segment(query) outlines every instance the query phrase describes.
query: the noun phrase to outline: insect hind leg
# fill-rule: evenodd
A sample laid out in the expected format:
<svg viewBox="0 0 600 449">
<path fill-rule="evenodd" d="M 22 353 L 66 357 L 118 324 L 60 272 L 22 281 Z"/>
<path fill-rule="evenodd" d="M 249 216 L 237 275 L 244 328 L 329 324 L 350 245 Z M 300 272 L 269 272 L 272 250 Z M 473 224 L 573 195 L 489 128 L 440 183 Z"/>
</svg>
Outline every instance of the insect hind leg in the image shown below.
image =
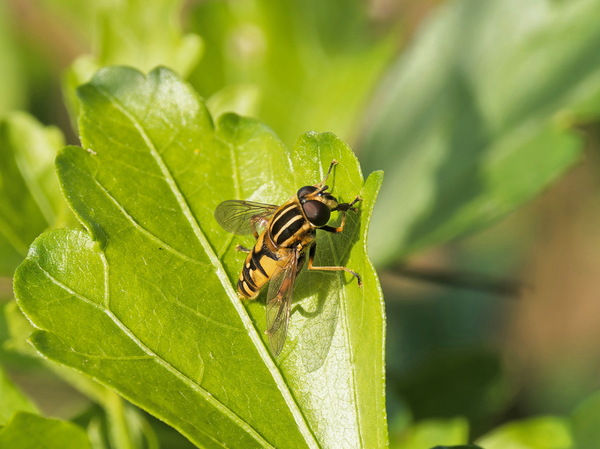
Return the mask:
<svg viewBox="0 0 600 449">
<path fill-rule="evenodd" d="M 246 247 L 241 245 L 237 245 L 235 249 L 236 251 L 240 251 L 246 253 L 250 253 L 251 251 L 251 249 L 247 248 Z"/>
<path fill-rule="evenodd" d="M 308 270 L 323 271 L 345 271 L 349 273 L 354 276 L 357 280 L 359 287 L 362 287 L 362 281 L 360 275 L 354 271 L 348 268 L 341 266 L 314 266 L 313 264 L 316 251 L 316 243 L 313 243 L 309 251 L 309 255 L 307 267 Z"/>
</svg>

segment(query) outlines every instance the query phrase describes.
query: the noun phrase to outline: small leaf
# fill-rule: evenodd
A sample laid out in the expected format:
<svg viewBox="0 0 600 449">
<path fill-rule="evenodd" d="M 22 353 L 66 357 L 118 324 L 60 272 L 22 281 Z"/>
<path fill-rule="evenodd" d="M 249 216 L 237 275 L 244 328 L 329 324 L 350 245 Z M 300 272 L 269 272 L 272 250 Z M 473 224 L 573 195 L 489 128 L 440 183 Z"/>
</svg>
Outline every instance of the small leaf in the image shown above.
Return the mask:
<svg viewBox="0 0 600 449">
<path fill-rule="evenodd" d="M 226 113 L 235 113 L 239 115 L 252 116 L 256 116 L 257 107 L 259 102 L 260 92 L 256 85 L 248 84 L 236 84 L 225 87 L 214 94 L 207 100 L 207 106 L 212 116 L 217 118 Z"/>
<path fill-rule="evenodd" d="M 468 439 L 468 422 L 464 419 L 458 418 L 447 420 L 427 420 L 421 421 L 406 429 L 401 437 L 394 447 L 401 449 L 417 449 L 430 448 L 435 445 L 444 444 L 460 444 Z"/>
<path fill-rule="evenodd" d="M 268 128 L 256 121 L 225 114 L 215 128 L 203 102 L 177 75 L 166 69 L 153 70 L 147 77 L 130 68 L 105 68 L 79 90 L 81 101 L 80 132 L 84 148 L 66 147 L 57 160 L 64 193 L 88 232 L 64 229 L 41 235 L 16 274 L 15 289 L 20 307 L 39 330 L 31 338 L 38 351 L 49 358 L 82 371 L 174 427 L 202 447 L 340 447 L 381 447 L 386 445 L 383 356 L 383 305 L 377 277 L 365 254 L 365 238 L 372 209 L 382 176 L 376 172 L 363 184 L 358 163 L 348 147 L 331 134 L 308 133 L 290 153 Z M 364 288 L 339 273 L 311 273 L 300 276 L 289 339 L 278 365 L 272 358 L 264 342 L 264 306 L 258 301 L 248 304 L 249 315 L 233 288 L 245 255 L 233 250 L 237 244 L 252 245 L 252 236 L 232 236 L 217 225 L 212 214 L 221 201 L 234 198 L 281 204 L 302 185 L 317 183 L 333 158 L 340 161 L 329 183 L 340 200 L 351 200 L 359 193 L 364 199 L 357 214 L 350 212 L 343 234 L 319 236 L 316 264 L 346 264 L 363 275 Z"/>
<path fill-rule="evenodd" d="M 581 137 L 567 127 L 584 108 L 588 119 L 600 115 L 600 54 L 596 50 L 600 44 L 600 32 L 595 19 L 600 13 L 600 3 L 594 0 L 563 2 L 548 0 L 524 3 L 517 0 L 489 1 L 459 0 L 445 3 L 425 25 L 412 46 L 394 66 L 380 90 L 371 112 L 361 159 L 367 171 L 385 167 L 389 181 L 384 187 L 374 219 L 371 248 L 376 263 L 388 263 L 428 246 L 444 242 L 487 225 L 534 197 L 578 160 L 582 148 Z"/>
<path fill-rule="evenodd" d="M 93 74 L 101 67 L 120 64 L 134 67 L 140 70 L 147 71 L 159 65 L 172 67 L 186 77 L 200 59 L 203 49 L 203 40 L 196 34 L 182 34 L 180 19 L 183 0 L 155 0 L 151 2 L 137 1 L 115 2 L 114 1 L 90 3 L 91 15 L 94 19 L 93 26 L 94 33 L 89 36 L 95 50 L 94 54 L 81 56 L 75 60 L 66 73 L 63 82 L 63 91 L 72 117 L 77 117 L 78 105 L 75 93 L 78 86 L 89 81 Z"/>
<path fill-rule="evenodd" d="M 2 369 L 0 369 L 0 426 L 4 426 L 15 413 L 21 411 L 35 413 L 37 413 L 37 408 L 10 380 L 6 375 Z"/>
<path fill-rule="evenodd" d="M 77 426 L 68 422 L 44 418 L 40 416 L 23 412 L 19 412 L 13 418 L 4 428 L 0 429 L 0 448 L 7 448 L 30 449 L 91 449 L 90 443 L 85 432 Z"/>
<path fill-rule="evenodd" d="M 183 0 L 155 0 L 151 2 L 134 1 L 124 2 L 108 2 L 101 4 L 97 12 L 99 19 L 97 63 L 101 66 L 124 64 L 146 71 L 160 65 L 168 65 L 184 75 L 190 72 L 199 60 L 202 48 L 202 39 L 197 34 L 182 34 L 180 18 Z"/>
<path fill-rule="evenodd" d="M 59 149 L 63 144 L 63 137 L 57 128 L 41 126 L 36 120 L 24 113 L 13 113 L 0 121 L 0 275 L 12 275 L 14 269 L 26 255 L 28 246 L 44 229 L 59 222 L 64 209 L 54 168 L 54 160 Z"/>
<path fill-rule="evenodd" d="M 511 447 L 515 447 L 527 449 L 570 449 L 572 443 L 567 420 L 555 417 L 549 416 L 547 417 L 539 417 L 511 423 L 502 426 L 479 439 L 475 442 L 486 449 L 505 449 Z"/>
</svg>

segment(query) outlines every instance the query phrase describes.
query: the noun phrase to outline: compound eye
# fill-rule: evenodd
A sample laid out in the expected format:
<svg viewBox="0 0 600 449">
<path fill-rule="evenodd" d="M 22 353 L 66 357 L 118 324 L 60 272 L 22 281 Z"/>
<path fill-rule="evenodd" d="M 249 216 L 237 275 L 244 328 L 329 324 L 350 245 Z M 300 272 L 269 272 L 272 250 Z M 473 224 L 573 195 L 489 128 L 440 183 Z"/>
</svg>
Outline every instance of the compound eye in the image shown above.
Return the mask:
<svg viewBox="0 0 600 449">
<path fill-rule="evenodd" d="M 305 196 L 309 195 L 318 191 L 319 190 L 317 187 L 313 186 L 304 186 L 298 190 L 297 195 L 298 198 L 301 199 Z"/>
<path fill-rule="evenodd" d="M 320 227 L 325 225 L 329 221 L 331 213 L 330 208 L 325 204 L 319 201 L 313 200 L 305 202 L 302 206 L 304 211 L 309 221 L 315 226 Z"/>
</svg>

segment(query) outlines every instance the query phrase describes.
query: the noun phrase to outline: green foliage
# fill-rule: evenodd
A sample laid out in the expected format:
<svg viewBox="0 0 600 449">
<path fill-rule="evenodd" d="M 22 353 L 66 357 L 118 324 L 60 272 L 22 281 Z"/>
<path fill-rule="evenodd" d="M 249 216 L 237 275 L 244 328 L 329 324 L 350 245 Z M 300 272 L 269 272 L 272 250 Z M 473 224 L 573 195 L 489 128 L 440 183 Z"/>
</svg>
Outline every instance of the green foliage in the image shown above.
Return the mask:
<svg viewBox="0 0 600 449">
<path fill-rule="evenodd" d="M 335 447 L 343 433 L 345 447 L 382 447 L 386 439 L 383 382 L 383 318 L 381 296 L 375 272 L 366 258 L 364 241 L 373 204 L 381 181 L 381 173 L 374 173 L 364 185 L 357 162 L 348 147 L 331 134 L 306 133 L 290 153 L 270 130 L 256 121 L 226 114 L 214 127 L 206 108 L 193 91 L 168 69 L 156 69 L 146 77 L 131 68 L 104 69 L 79 90 L 81 103 L 80 129 L 83 147 L 66 147 L 56 162 L 66 198 L 88 232 L 63 229 L 44 234 L 34 244 L 26 262 L 19 269 L 14 282 L 19 304 L 30 320 L 41 329 L 31 336 L 36 349 L 52 360 L 72 367 L 119 391 L 125 397 L 181 431 L 194 442 L 211 447 L 225 441 L 229 447 Z M 219 202 L 233 197 L 281 203 L 301 185 L 316 183 L 332 159 L 340 160 L 333 179 L 333 191 L 344 200 L 359 194 L 364 198 L 358 215 L 351 214 L 342 236 L 320 236 L 317 264 L 343 263 L 362 273 L 364 288 L 337 274 L 307 274 L 300 278 L 296 298 L 302 299 L 293 315 L 288 345 L 277 365 L 264 346 L 264 307 L 256 303 L 244 308 L 231 286 L 238 275 L 243 255 L 232 250 L 239 243 L 249 244 L 248 238 L 235 237 L 216 227 L 212 213 Z M 370 337 L 362 335 L 366 325 Z"/>
<path fill-rule="evenodd" d="M 505 449 L 509 448 L 522 449 L 593 449 L 598 447 L 598 413 L 600 401 L 600 392 L 582 402 L 572 413 L 568 418 L 553 416 L 544 416 L 516 421 L 503 425 L 487 433 L 476 441 L 476 445 L 450 446 L 434 446 L 439 443 L 450 444 L 461 444 L 468 440 L 469 427 L 467 421 L 463 419 L 435 420 L 424 420 L 397 428 L 392 428 L 392 448 L 399 449 L 419 449 L 432 446 L 436 449 L 482 448 L 489 449 Z"/>
<path fill-rule="evenodd" d="M 242 91 L 250 84 L 257 88 L 259 96 L 254 98 L 253 113 L 277 132 L 286 145 L 293 143 L 299 134 L 309 130 L 331 131 L 345 140 L 356 140 L 363 109 L 375 82 L 392 56 L 395 45 L 390 34 L 373 32 L 373 20 L 369 15 L 367 2 L 356 0 L 325 2 L 317 0 L 282 0 L 275 2 L 264 0 L 252 1 L 243 0 L 234 2 L 205 1 L 192 11 L 191 24 L 205 39 L 206 49 L 204 56 L 189 78 L 192 84 L 206 97 L 236 88 Z M 240 112 L 232 101 L 228 111 Z"/>
<path fill-rule="evenodd" d="M 13 113 L 0 120 L 0 255 L 0 275 L 10 275 L 26 254 L 29 244 L 46 228 L 60 221 L 63 210 L 63 204 L 54 170 L 54 159 L 58 150 L 63 144 L 62 133 L 53 127 L 43 127 L 27 114 L 21 113 Z"/>
<path fill-rule="evenodd" d="M 395 47 L 388 29 L 375 29 L 365 1 L 255 0 L 188 2 L 181 12 L 182 1 L 41 0 L 45 25 L 60 16 L 64 22 L 47 33 L 49 46 L 60 32 L 88 54 L 80 56 L 66 73 L 65 90 L 73 122 L 80 121 L 81 147 L 66 147 L 57 160 L 65 195 L 86 230 L 80 230 L 65 210 L 52 165 L 64 137 L 23 114 L 8 114 L 0 122 L 0 298 L 10 297 L 10 275 L 26 255 L 31 241 L 47 228 L 71 227 L 46 233 L 36 241 L 16 280 L 20 304 L 36 330 L 12 302 L 1 306 L 2 363 L 14 362 L 5 351 L 32 363 L 44 375 L 50 370 L 96 403 L 72 421 L 87 430 L 93 449 L 180 448 L 198 444 L 213 448 L 221 441 L 232 447 L 385 447 L 387 442 L 383 385 L 383 310 L 377 278 L 365 253 L 364 242 L 382 175 L 375 171 L 364 183 L 357 161 L 347 146 L 331 134 L 303 133 L 309 129 L 333 131 L 347 141 L 365 137 L 357 148 L 366 171 L 386 168 L 387 178 L 374 219 L 371 253 L 380 266 L 405 259 L 407 255 L 485 226 L 541 192 L 579 158 L 582 140 L 571 125 L 597 119 L 600 96 L 598 1 L 455 0 L 444 5 L 425 25 L 379 86 L 370 111 L 363 109 Z M 466 443 L 505 411 L 514 391 L 496 355 L 463 349 L 470 330 L 481 335 L 483 307 L 454 297 L 446 304 L 401 317 L 412 350 L 390 351 L 389 365 L 415 358 L 422 364 L 392 373 L 391 391 L 411 407 L 396 430 L 392 425 L 393 448 L 476 448 Z M 233 289 L 244 256 L 234 251 L 236 244 L 251 245 L 252 238 L 229 235 L 218 227 L 211 216 L 219 201 L 236 198 L 281 204 L 302 185 L 316 183 L 333 157 L 340 161 L 332 178 L 334 195 L 350 201 L 359 192 L 364 199 L 343 234 L 319 236 L 317 265 L 342 264 L 360 272 L 366 283 L 361 290 L 347 274 L 302 273 L 298 280 L 289 337 L 280 359 L 273 360 L 264 345 L 264 295 L 256 302 L 241 304 Z M 63 49 L 42 46 L 22 55 L 27 27 L 12 27 L 9 6 L 0 4 L 0 112 L 23 105 L 28 95 L 35 108 L 54 94 L 51 90 L 54 58 Z M 506 424 L 481 438 L 482 448 L 591 449 L 598 446 L 598 396 L 593 396 L 567 418 L 546 417 Z M 58 447 L 90 447 L 81 428 L 33 415 L 36 407 L 2 375 L 0 388 L 0 447 L 40 447 L 35 435 Z M 172 68 L 209 99 L 206 104 L 177 76 L 163 68 L 145 77 L 132 69 L 105 68 L 75 96 L 75 90 L 101 67 L 120 63 L 146 71 L 163 64 Z M 127 398 L 180 432 L 130 405 Z M 233 111 L 257 117 L 260 121 L 226 114 Z M 451 350 L 435 352 L 439 339 Z M 56 109 L 47 109 L 49 119 L 58 121 Z"/>
<path fill-rule="evenodd" d="M 88 81 L 99 68 L 111 65 L 126 65 L 147 71 L 159 65 L 166 65 L 185 75 L 192 70 L 200 58 L 202 51 L 202 41 L 198 35 L 182 33 L 179 19 L 182 0 L 154 0 L 150 3 L 142 0 L 115 1 L 103 0 L 96 2 L 84 3 L 88 14 L 93 16 L 95 34 L 89 38 L 93 41 L 95 53 L 82 56 L 72 64 L 65 77 L 64 92 L 69 106 L 75 117 L 77 109 L 75 91 L 78 86 Z"/>
<path fill-rule="evenodd" d="M 179 17 L 181 12 L 182 0 L 153 0 L 151 4 L 142 0 L 130 0 L 126 2 L 117 2 L 111 1 L 99 2 L 97 23 L 99 23 L 97 65 L 101 66 L 125 64 L 147 71 L 159 64 L 165 64 L 184 74 L 188 73 L 197 63 L 201 53 L 202 43 L 198 35 L 190 34 L 182 34 Z"/>
<path fill-rule="evenodd" d="M 388 178 L 375 213 L 370 249 L 376 264 L 388 263 L 421 249 L 444 242 L 487 225 L 532 198 L 574 163 L 580 155 L 581 138 L 566 126 L 577 116 L 598 117 L 600 110 L 600 54 L 596 50 L 600 44 L 600 31 L 594 18 L 600 13 L 600 2 L 593 0 L 567 2 L 545 1 L 539 2 L 458 0 L 445 5 L 424 27 L 412 47 L 402 55 L 379 90 L 379 96 L 371 115 L 361 155 L 366 170 L 385 166 Z"/>
<path fill-rule="evenodd" d="M 5 448 L 34 449 L 91 449 L 90 443 L 85 432 L 77 426 L 68 422 L 45 418 L 32 414 L 23 412 L 19 412 L 7 423 L 5 427 L 0 429 L 0 447 Z"/>
</svg>

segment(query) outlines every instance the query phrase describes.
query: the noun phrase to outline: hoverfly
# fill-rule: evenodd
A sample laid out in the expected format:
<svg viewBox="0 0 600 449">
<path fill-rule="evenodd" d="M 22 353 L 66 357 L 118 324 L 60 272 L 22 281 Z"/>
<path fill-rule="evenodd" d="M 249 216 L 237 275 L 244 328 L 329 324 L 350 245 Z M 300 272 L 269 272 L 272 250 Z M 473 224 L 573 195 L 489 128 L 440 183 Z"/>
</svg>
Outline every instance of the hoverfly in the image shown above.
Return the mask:
<svg viewBox="0 0 600 449">
<path fill-rule="evenodd" d="M 351 274 L 357 279 L 358 285 L 362 286 L 360 276 L 354 271 L 342 266 L 313 266 L 316 249 L 316 229 L 338 234 L 343 231 L 348 210 L 356 211 L 355 204 L 362 199 L 358 196 L 351 203 L 340 203 L 327 191 L 328 187 L 325 183 L 337 161 L 333 159 L 323 180 L 317 184 L 300 188 L 287 202 L 280 206 L 239 200 L 230 200 L 220 203 L 215 211 L 215 219 L 225 230 L 237 234 L 253 234 L 256 239 L 255 245 L 250 249 L 240 246 L 235 249 L 248 253 L 237 284 L 238 293 L 241 299 L 255 299 L 264 285 L 270 281 L 266 302 L 266 332 L 272 353 L 277 357 L 284 346 L 287 333 L 293 289 L 296 277 L 304 262 L 308 250 L 308 270 L 345 271 Z M 340 226 L 334 227 L 327 225 L 332 211 L 341 211 L 342 219 Z"/>
</svg>

